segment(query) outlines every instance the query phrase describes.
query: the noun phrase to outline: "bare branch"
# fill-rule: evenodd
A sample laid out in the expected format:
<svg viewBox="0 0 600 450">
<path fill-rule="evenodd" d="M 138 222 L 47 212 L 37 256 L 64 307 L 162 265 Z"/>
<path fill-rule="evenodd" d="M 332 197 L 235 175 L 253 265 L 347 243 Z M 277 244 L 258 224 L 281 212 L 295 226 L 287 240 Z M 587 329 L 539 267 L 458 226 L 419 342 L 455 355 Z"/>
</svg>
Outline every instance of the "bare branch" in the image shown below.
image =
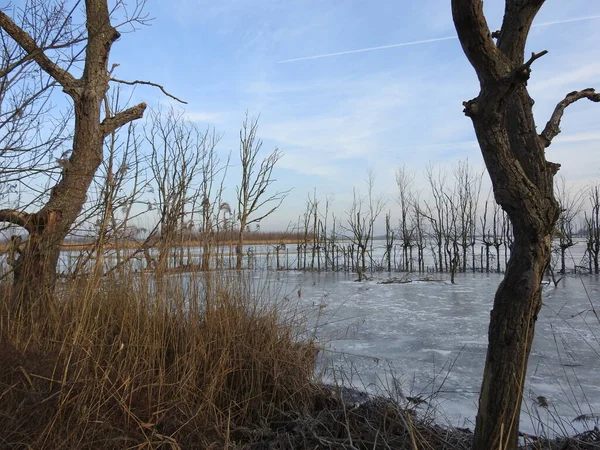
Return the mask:
<svg viewBox="0 0 600 450">
<path fill-rule="evenodd" d="M 136 85 L 140 84 L 143 85 L 147 85 L 159 88 L 164 94 L 173 99 L 183 104 L 187 104 L 187 102 L 182 100 L 166 91 L 162 85 L 148 81 L 134 80 L 136 81 L 128 81 L 114 78 L 110 78 L 110 80 L 119 83 L 129 85 Z"/>
<path fill-rule="evenodd" d="M 20 226 L 27 229 L 31 222 L 31 215 L 24 212 L 11 209 L 2 209 L 0 212 L 0 222 L 5 222 Z"/>
<path fill-rule="evenodd" d="M 77 81 L 70 73 L 66 71 L 50 60 L 29 34 L 22 29 L 12 20 L 4 12 L 0 11 L 0 27 L 6 31 L 30 56 L 41 68 L 59 83 L 61 84 L 67 93 L 72 93 Z"/>
<path fill-rule="evenodd" d="M 578 100 L 586 98 L 593 102 L 600 102 L 600 93 L 596 93 L 594 88 L 588 88 L 580 91 L 574 91 L 566 95 L 564 99 L 558 103 L 550 119 L 547 123 L 544 129 L 540 135 L 540 137 L 544 143 L 545 147 L 549 147 L 551 145 L 552 139 L 560 133 L 560 124 L 565 108 Z"/>
<path fill-rule="evenodd" d="M 106 136 L 122 126 L 132 121 L 142 118 L 147 105 L 145 103 L 141 103 L 119 113 L 114 116 L 107 118 L 103 120 L 100 126 L 101 132 L 103 136 Z"/>
<path fill-rule="evenodd" d="M 522 81 L 526 81 L 529 79 L 531 72 L 531 66 L 533 63 L 535 61 L 548 53 L 547 49 L 538 53 L 532 52 L 532 55 L 528 61 L 518 68 L 515 74 L 516 78 Z"/>
</svg>

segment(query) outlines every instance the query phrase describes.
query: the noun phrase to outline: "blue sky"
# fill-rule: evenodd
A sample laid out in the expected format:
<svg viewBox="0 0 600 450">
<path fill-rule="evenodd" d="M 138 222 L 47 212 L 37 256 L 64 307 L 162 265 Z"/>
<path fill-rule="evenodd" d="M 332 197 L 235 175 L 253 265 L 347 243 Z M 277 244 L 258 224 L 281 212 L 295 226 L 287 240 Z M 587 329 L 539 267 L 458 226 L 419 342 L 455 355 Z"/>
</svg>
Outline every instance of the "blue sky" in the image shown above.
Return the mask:
<svg viewBox="0 0 600 450">
<path fill-rule="evenodd" d="M 148 2 L 146 10 L 153 18 L 152 25 L 124 35 L 113 48 L 111 61 L 121 64 L 116 73 L 118 78 L 148 80 L 160 83 L 171 92 L 189 102 L 185 109 L 188 118 L 202 126 L 211 125 L 224 135 L 219 148 L 222 153 L 233 151 L 228 194 L 232 202 L 237 172 L 235 164 L 238 131 L 246 109 L 252 115 L 260 114 L 260 132 L 266 152 L 278 146 L 285 154 L 276 171 L 277 185 L 282 190 L 294 188 L 280 211 L 264 223 L 264 228 L 282 228 L 302 213 L 307 194 L 316 188 L 319 196 L 334 196 L 334 209 L 341 213 L 349 206 L 353 186 L 364 190 L 367 169 L 372 169 L 376 177 L 375 191 L 393 196 L 395 192 L 394 170 L 402 164 L 418 173 L 417 184 L 428 162 L 449 166 L 466 157 L 476 167 L 483 166 L 470 121 L 462 113 L 462 102 L 478 95 L 478 82 L 456 39 L 450 11 L 450 0 L 397 1 L 311 0 L 174 0 Z M 597 0 L 547 1 L 537 18 L 528 43 L 528 52 L 546 50 L 550 53 L 534 63 L 529 89 L 534 100 L 538 128 L 543 127 L 556 103 L 569 91 L 592 87 L 600 88 L 600 4 Z M 582 101 L 568 108 L 560 135 L 548 151 L 548 159 L 562 163 L 562 175 L 578 185 L 597 181 L 600 174 L 600 105 Z M 136 88 L 133 101 L 145 100 L 150 106 L 172 103 L 156 89 Z M 489 0 L 485 3 L 488 21 L 493 30 L 500 27 L 504 0 Z M 432 40 L 419 45 L 395 45 Z"/>
</svg>

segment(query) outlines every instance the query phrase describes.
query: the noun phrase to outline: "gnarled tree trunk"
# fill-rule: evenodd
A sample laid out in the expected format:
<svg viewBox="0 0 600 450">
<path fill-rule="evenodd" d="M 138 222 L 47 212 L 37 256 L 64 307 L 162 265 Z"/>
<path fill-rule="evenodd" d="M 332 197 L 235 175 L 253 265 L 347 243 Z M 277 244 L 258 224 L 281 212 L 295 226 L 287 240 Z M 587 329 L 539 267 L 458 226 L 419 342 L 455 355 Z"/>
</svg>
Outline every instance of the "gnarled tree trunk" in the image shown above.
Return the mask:
<svg viewBox="0 0 600 450">
<path fill-rule="evenodd" d="M 534 335 L 535 323 L 542 303 L 540 285 L 550 259 L 552 235 L 560 210 L 554 195 L 553 179 L 560 165 L 545 160 L 545 149 L 559 131 L 558 127 L 565 107 L 582 97 L 599 102 L 599 96 L 591 89 L 569 94 L 557 107 L 542 133 L 537 134 L 532 111 L 533 102 L 525 88 L 531 72 L 531 64 L 547 52 L 535 54 L 525 63 L 524 49 L 530 26 L 544 0 L 507 0 L 503 24 L 500 32 L 490 33 L 483 12 L 482 0 L 452 0 L 453 19 L 464 51 L 477 73 L 480 83 L 480 93 L 476 98 L 464 103 L 466 115 L 471 118 L 493 186 L 495 198 L 508 215 L 513 227 L 514 240 L 504 279 L 497 290 L 489 326 L 489 342 L 475 430 L 474 450 L 515 449 L 517 445 L 521 402 L 528 359 Z"/>
</svg>

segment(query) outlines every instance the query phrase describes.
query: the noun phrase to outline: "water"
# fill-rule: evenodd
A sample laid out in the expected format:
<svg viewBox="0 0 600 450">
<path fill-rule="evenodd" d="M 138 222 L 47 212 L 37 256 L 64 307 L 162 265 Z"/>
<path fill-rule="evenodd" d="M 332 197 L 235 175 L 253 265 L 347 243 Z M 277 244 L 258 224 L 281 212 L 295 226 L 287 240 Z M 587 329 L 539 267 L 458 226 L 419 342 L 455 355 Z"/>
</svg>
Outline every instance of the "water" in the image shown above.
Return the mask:
<svg viewBox="0 0 600 450">
<path fill-rule="evenodd" d="M 377 280 L 360 283 L 353 281 L 357 276 L 331 273 L 269 272 L 268 279 L 282 285 L 282 290 L 297 298 L 302 308 L 310 311 L 310 325 L 325 347 L 322 363 L 326 380 L 343 377 L 345 383 L 368 391 L 390 390 L 399 385 L 404 396 L 419 395 L 426 399 L 435 393 L 432 405 L 436 409 L 438 419 L 460 426 L 473 426 L 487 346 L 487 331 L 493 296 L 502 276 L 497 274 L 459 274 L 455 285 L 448 283 L 446 274 L 434 274 L 435 281 L 415 281 L 404 284 L 377 284 Z M 582 414 L 600 413 L 600 323 L 591 309 L 599 307 L 600 283 L 598 277 L 587 276 L 582 279 L 575 277 L 565 277 L 556 288 L 549 284 L 544 289 L 544 303 L 538 319 L 535 338 L 530 359 L 520 429 L 526 432 L 541 432 L 539 419 L 558 433 L 571 433 L 595 425 L 593 420 L 584 423 L 571 421 Z M 534 399 L 542 395 L 549 403 L 549 409 L 539 407 Z"/>
</svg>

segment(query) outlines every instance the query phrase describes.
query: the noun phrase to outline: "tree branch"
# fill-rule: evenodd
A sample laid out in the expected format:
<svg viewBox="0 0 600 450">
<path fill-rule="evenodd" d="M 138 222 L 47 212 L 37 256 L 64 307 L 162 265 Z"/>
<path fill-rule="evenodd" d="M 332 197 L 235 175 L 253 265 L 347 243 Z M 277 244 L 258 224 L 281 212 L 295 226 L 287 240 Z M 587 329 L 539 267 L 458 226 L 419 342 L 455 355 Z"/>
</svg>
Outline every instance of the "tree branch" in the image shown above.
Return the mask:
<svg viewBox="0 0 600 450">
<path fill-rule="evenodd" d="M 114 78 L 110 78 L 110 81 L 128 85 L 135 85 L 139 84 L 143 85 L 147 85 L 159 88 L 164 94 L 173 99 L 183 104 L 187 104 L 187 102 L 180 99 L 166 91 L 162 85 L 148 81 L 142 81 L 138 80 L 132 81 L 128 81 Z"/>
<path fill-rule="evenodd" d="M 531 70 L 531 66 L 533 63 L 535 61 L 548 53 L 547 49 L 538 53 L 532 52 L 530 59 L 517 69 L 515 73 L 516 78 L 520 80 L 525 82 L 530 78 Z"/>
<path fill-rule="evenodd" d="M 2 209 L 0 212 L 0 222 L 5 222 L 20 226 L 28 230 L 28 227 L 31 223 L 31 214 L 11 209 Z"/>
<path fill-rule="evenodd" d="M 593 87 L 579 91 L 574 91 L 566 95 L 564 99 L 558 103 L 550 119 L 546 125 L 540 136 L 544 143 L 545 147 L 549 147 L 553 138 L 557 136 L 560 132 L 560 124 L 565 108 L 578 100 L 586 98 L 593 102 L 600 102 L 600 93 L 596 93 Z"/>
<path fill-rule="evenodd" d="M 505 7 L 504 16 L 501 28 L 497 35 L 497 46 L 503 54 L 516 64 L 523 60 L 527 38 L 530 29 L 536 15 L 545 0 L 519 0 L 517 1 L 507 1 Z"/>
<path fill-rule="evenodd" d="M 44 71 L 58 82 L 64 88 L 67 93 L 72 93 L 77 81 L 72 75 L 50 60 L 29 34 L 22 29 L 3 12 L 0 10 L 0 27 L 6 31 L 30 56 L 40 67 Z"/>
<path fill-rule="evenodd" d="M 122 111 L 114 116 L 104 119 L 100 125 L 100 130 L 103 136 L 106 136 L 122 126 L 132 121 L 142 118 L 147 105 L 144 103 L 140 103 L 140 104 Z"/>
<path fill-rule="evenodd" d="M 507 71 L 509 67 L 508 61 L 504 54 L 499 50 L 494 42 L 483 12 L 483 4 L 482 0 L 452 0 L 452 10 L 453 18 L 456 30 L 463 49 L 467 57 L 475 69 L 480 80 L 492 78 L 497 80 L 503 78 L 508 75 Z"/>
</svg>

